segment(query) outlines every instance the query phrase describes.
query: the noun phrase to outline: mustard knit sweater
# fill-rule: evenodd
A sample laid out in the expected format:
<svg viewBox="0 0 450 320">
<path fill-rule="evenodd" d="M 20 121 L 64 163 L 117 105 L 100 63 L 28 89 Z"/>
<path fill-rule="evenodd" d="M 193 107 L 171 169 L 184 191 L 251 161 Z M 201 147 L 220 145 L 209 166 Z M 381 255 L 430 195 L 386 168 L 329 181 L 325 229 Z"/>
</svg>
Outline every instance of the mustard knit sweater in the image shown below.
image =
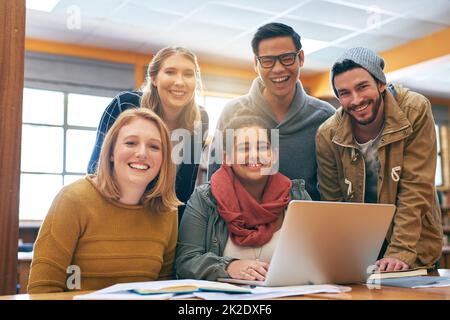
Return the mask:
<svg viewBox="0 0 450 320">
<path fill-rule="evenodd" d="M 170 279 L 173 274 L 173 266 L 177 235 L 177 212 L 161 213 L 153 212 L 148 206 L 136 205 L 126 205 L 104 198 L 96 188 L 95 184 L 89 176 L 64 187 L 56 197 L 41 227 L 35 244 L 28 289 L 29 293 L 59 292 L 68 290 L 67 283 L 74 284 L 74 272 L 65 272 L 71 264 L 79 267 L 81 278 L 81 290 L 97 290 L 118 283 Z"/>
</svg>

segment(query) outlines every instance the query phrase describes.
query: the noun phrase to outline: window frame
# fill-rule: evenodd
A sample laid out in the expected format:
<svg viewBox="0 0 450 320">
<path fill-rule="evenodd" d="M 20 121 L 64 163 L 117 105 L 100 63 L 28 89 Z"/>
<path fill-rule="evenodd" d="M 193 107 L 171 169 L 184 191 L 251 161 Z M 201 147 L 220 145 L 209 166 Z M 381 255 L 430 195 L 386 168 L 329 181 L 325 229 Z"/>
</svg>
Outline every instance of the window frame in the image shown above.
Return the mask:
<svg viewBox="0 0 450 320">
<path fill-rule="evenodd" d="M 80 176 L 80 179 L 86 175 L 86 170 L 82 174 L 81 172 L 67 171 L 67 134 L 68 130 L 79 130 L 97 132 L 97 127 L 82 126 L 76 125 L 68 125 L 69 94 L 83 95 L 108 98 L 113 100 L 113 96 L 96 95 L 91 93 L 87 94 L 76 92 L 72 92 L 68 90 L 61 90 L 47 89 L 40 87 L 35 87 L 27 85 L 23 89 L 28 89 L 57 92 L 63 94 L 63 121 L 62 125 L 48 124 L 43 123 L 27 122 L 22 121 L 21 126 L 28 125 L 43 127 L 63 128 L 63 134 L 62 151 L 63 149 L 62 170 L 60 173 L 41 171 L 26 171 L 20 170 L 20 177 L 23 174 L 29 174 L 38 175 L 42 174 L 49 175 L 61 176 L 62 184 L 63 188 L 66 184 L 66 176 Z M 41 219 L 37 219 L 21 218 L 21 214 L 20 205 L 19 206 L 19 226 L 34 227 L 40 227 L 45 216 Z M 86 162 L 86 169 L 88 164 Z"/>
</svg>

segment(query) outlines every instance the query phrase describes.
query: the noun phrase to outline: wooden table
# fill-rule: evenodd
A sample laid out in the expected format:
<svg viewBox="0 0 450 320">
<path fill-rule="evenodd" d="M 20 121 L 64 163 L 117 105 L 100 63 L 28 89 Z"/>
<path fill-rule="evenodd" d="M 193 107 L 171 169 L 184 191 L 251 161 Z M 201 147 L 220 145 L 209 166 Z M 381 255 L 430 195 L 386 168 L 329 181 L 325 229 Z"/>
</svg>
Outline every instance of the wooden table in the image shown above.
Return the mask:
<svg viewBox="0 0 450 320">
<path fill-rule="evenodd" d="M 347 293 L 331 294 L 310 294 L 302 296 L 288 297 L 282 299 L 309 300 L 321 300 L 325 299 L 340 300 L 450 300 L 450 287 L 432 288 L 423 288 L 415 289 L 383 286 L 378 289 L 370 289 L 364 284 L 355 284 L 350 286 L 353 290 Z M 76 295 L 87 293 L 90 291 L 79 291 L 77 292 L 51 293 L 45 294 L 23 294 L 8 296 L 0 296 L 0 300 L 71 300 Z M 440 269 L 438 273 L 430 274 L 433 275 L 438 275 L 450 277 L 450 269 Z"/>
<path fill-rule="evenodd" d="M 307 295 L 308 297 L 315 298 L 338 300 L 450 300 L 450 287 L 434 288 L 421 288 L 415 289 L 383 286 L 379 289 L 370 289 L 365 285 L 359 284 L 357 285 L 351 285 L 352 291 L 347 293 L 335 294 L 321 294 Z"/>
</svg>

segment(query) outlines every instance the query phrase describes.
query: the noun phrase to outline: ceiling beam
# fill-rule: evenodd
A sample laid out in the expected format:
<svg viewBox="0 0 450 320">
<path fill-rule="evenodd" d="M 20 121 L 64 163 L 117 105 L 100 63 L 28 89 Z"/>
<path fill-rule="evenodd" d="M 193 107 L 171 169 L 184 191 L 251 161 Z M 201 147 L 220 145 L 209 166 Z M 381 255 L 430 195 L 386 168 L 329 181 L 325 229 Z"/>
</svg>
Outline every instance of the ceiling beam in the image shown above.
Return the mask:
<svg viewBox="0 0 450 320">
<path fill-rule="evenodd" d="M 447 28 L 419 39 L 411 41 L 403 45 L 381 52 L 382 57 L 386 60 L 386 67 L 385 72 L 387 73 L 440 57 L 450 54 L 450 27 Z"/>
<path fill-rule="evenodd" d="M 25 43 L 25 47 L 26 51 L 43 53 L 70 56 L 74 57 L 114 62 L 131 64 L 135 65 L 135 82 L 137 88 L 140 87 L 145 77 L 145 68 L 152 59 L 153 53 L 148 55 L 127 51 L 117 50 L 84 45 L 80 45 L 32 38 L 26 38 Z M 231 68 L 227 66 L 223 66 L 207 63 L 200 63 L 200 68 L 202 73 L 215 75 L 248 79 L 254 79 L 256 75 L 252 68 L 247 69 L 239 68 Z"/>
<path fill-rule="evenodd" d="M 387 73 L 395 71 L 446 55 L 450 54 L 450 27 L 419 39 L 411 41 L 403 45 L 381 52 L 380 55 L 384 58 L 386 67 L 385 72 Z M 333 96 L 329 75 L 329 70 L 312 76 L 302 78 L 303 85 L 309 89 L 310 94 L 316 97 L 323 98 L 328 98 Z"/>
<path fill-rule="evenodd" d="M 81 58 L 95 59 L 98 60 L 132 64 L 146 64 L 152 59 L 152 54 L 146 55 L 128 51 L 116 50 L 91 46 L 72 44 L 54 41 L 45 40 L 30 38 L 25 38 L 25 51 L 44 53 L 69 56 Z"/>
</svg>

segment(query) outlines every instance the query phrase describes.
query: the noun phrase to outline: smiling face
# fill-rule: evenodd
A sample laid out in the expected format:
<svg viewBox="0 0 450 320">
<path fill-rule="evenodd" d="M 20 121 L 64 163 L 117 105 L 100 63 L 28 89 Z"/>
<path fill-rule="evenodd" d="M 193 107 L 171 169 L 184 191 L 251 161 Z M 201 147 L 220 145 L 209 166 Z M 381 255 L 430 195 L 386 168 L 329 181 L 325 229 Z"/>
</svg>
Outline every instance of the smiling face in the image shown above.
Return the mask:
<svg viewBox="0 0 450 320">
<path fill-rule="evenodd" d="M 303 65 L 304 59 L 303 51 L 300 51 L 294 63 L 289 66 L 284 66 L 278 59 L 272 68 L 263 68 L 256 58 L 254 60 L 254 66 L 255 70 L 263 81 L 268 94 L 278 98 L 291 97 L 295 94 L 295 87 L 300 73 L 300 69 Z M 281 37 L 270 38 L 262 40 L 259 44 L 258 53 L 259 57 L 266 56 L 276 56 L 287 53 L 296 52 L 297 50 L 291 36 L 283 36 Z"/>
<path fill-rule="evenodd" d="M 144 188 L 159 174 L 162 162 L 163 155 L 161 141 L 161 136 L 157 126 L 153 121 L 141 118 L 138 118 L 131 121 L 120 129 L 117 138 L 111 157 L 114 169 L 114 175 L 120 188 Z"/>
<path fill-rule="evenodd" d="M 176 53 L 166 58 L 159 71 L 152 82 L 157 89 L 163 109 L 170 109 L 180 111 L 193 100 L 197 81 L 196 76 L 196 72 L 194 63 L 180 53 Z"/>
<path fill-rule="evenodd" d="M 231 158 L 231 168 L 235 174 L 243 184 L 248 183 L 263 182 L 267 180 L 268 175 L 263 172 L 269 172 L 273 162 L 273 155 L 269 138 L 267 134 L 267 130 L 256 127 L 246 127 L 235 130 L 234 144 L 233 146 Z"/>
<path fill-rule="evenodd" d="M 369 72 L 362 68 L 355 68 L 334 76 L 334 85 L 338 93 L 340 102 L 345 112 L 349 114 L 353 121 L 360 125 L 367 125 L 372 123 L 377 119 L 377 115 L 383 111 L 383 101 L 381 93 L 385 90 L 385 84 L 376 82 Z"/>
</svg>

